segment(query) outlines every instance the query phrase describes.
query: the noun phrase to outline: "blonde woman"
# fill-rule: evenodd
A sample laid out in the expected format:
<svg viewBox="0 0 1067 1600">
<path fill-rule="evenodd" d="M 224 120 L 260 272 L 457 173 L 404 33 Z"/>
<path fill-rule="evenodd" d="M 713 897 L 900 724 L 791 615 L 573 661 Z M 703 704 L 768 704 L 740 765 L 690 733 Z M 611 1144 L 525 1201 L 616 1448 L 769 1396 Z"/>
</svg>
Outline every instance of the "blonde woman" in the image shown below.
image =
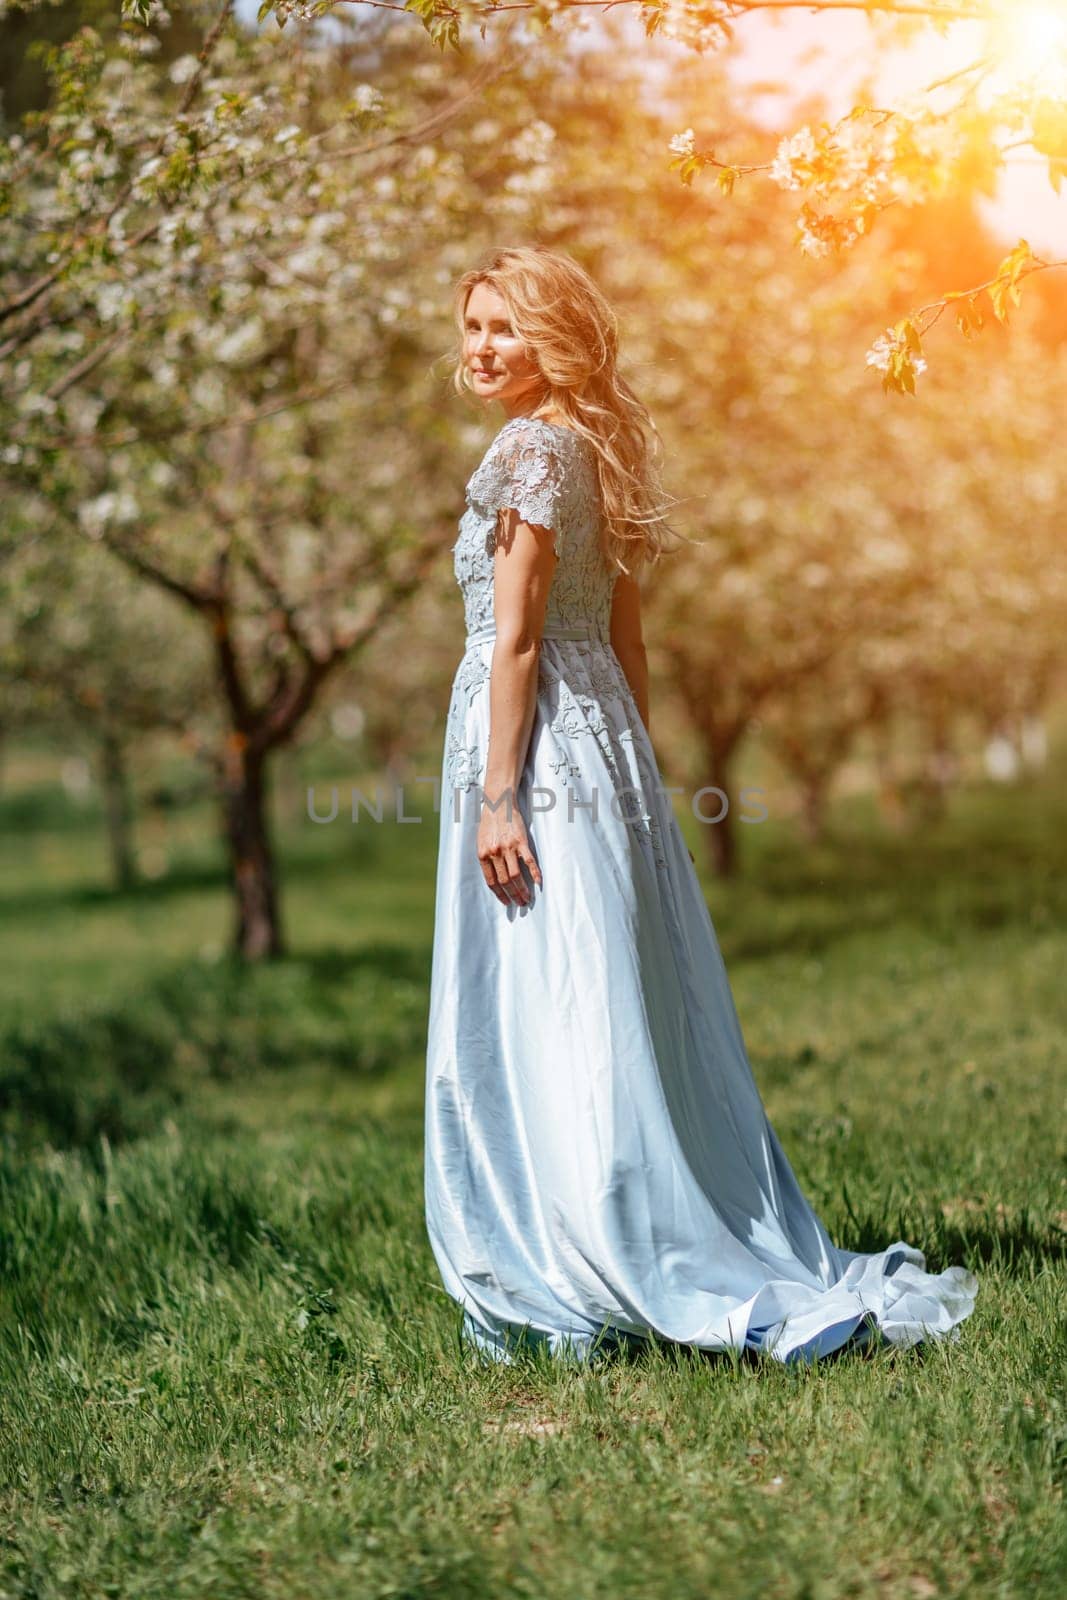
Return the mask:
<svg viewBox="0 0 1067 1600">
<path fill-rule="evenodd" d="M 973 1309 L 978 1279 L 960 1266 L 928 1274 L 922 1251 L 900 1240 L 871 1255 L 837 1249 L 803 1193 L 765 1112 L 754 1080 L 713 925 L 653 753 L 638 574 L 666 550 L 670 532 L 655 465 L 657 437 L 648 412 L 618 371 L 617 319 L 593 279 L 569 257 L 539 248 L 500 249 L 457 284 L 458 389 L 503 410 L 504 421 L 470 480 L 453 563 L 465 603 L 466 649 L 455 676 L 445 738 L 427 1068 L 425 1201 L 428 1233 L 446 1291 L 461 1306 L 460 1333 L 482 1356 L 509 1362 L 524 1345 L 586 1361 L 623 1342 L 654 1338 L 712 1350 L 750 1348 L 785 1362 L 822 1356 L 848 1343 L 909 1344 L 950 1333 Z"/>
</svg>

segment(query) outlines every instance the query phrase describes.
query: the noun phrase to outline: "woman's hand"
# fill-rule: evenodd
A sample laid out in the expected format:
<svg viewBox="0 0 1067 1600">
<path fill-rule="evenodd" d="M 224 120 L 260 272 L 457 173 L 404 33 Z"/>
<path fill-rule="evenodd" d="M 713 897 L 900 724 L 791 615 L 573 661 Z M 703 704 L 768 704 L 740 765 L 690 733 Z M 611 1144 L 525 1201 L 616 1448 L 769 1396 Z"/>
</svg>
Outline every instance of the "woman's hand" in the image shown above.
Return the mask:
<svg viewBox="0 0 1067 1600">
<path fill-rule="evenodd" d="M 477 853 L 487 885 L 504 905 L 529 904 L 530 894 L 519 864 L 525 862 L 537 886 L 542 887 L 541 873 L 529 845 L 525 822 L 513 798 L 504 793 L 485 798 L 497 803 L 494 811 L 484 800 L 477 837 Z"/>
</svg>

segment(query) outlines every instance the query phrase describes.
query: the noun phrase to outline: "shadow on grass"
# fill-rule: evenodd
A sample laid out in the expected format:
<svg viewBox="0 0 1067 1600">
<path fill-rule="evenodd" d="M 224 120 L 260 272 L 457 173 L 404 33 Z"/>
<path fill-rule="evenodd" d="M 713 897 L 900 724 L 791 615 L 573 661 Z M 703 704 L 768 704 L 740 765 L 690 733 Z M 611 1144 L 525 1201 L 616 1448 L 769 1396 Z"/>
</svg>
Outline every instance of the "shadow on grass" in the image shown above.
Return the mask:
<svg viewBox="0 0 1067 1600">
<path fill-rule="evenodd" d="M 183 963 L 120 1001 L 64 1007 L 46 1016 L 15 1019 L 0 1031 L 0 1129 L 31 1143 L 46 1141 L 63 1148 L 92 1148 L 104 1136 L 113 1145 L 154 1133 L 170 1113 L 189 1104 L 203 1080 L 244 1080 L 311 1067 L 349 1076 L 381 1077 L 424 1049 L 431 953 L 428 946 L 380 942 L 351 952 L 327 951 L 249 967 L 231 958 Z"/>
<path fill-rule="evenodd" d="M 653 1333 L 645 1336 L 606 1326 L 584 1356 L 553 1353 L 544 1337 L 518 1328 L 506 1344 L 512 1364 L 542 1378 L 558 1375 L 561 1370 L 576 1372 L 617 1368 L 650 1371 L 664 1367 L 691 1373 L 701 1369 L 736 1373 L 743 1369 L 756 1372 L 804 1372 L 823 1365 L 845 1361 L 891 1361 L 902 1356 L 922 1362 L 926 1356 L 923 1342 L 905 1347 L 894 1345 L 880 1330 L 873 1315 L 868 1315 L 839 1345 L 824 1352 L 791 1355 L 784 1360 L 750 1343 L 739 1348 L 711 1349 L 663 1338 Z M 470 1347 L 469 1356 L 474 1365 L 494 1363 Z"/>
<path fill-rule="evenodd" d="M 991 1201 L 988 1210 L 976 1209 L 964 1226 L 939 1214 L 933 1220 L 899 1210 L 892 1220 L 882 1211 L 856 1212 L 848 1193 L 847 1184 L 842 1186 L 842 1196 L 851 1227 L 833 1234 L 837 1248 L 866 1255 L 880 1252 L 896 1239 L 914 1242 L 928 1240 L 922 1247 L 926 1260 L 926 1271 L 937 1273 L 955 1264 L 968 1263 L 975 1271 L 982 1267 L 994 1267 L 1007 1277 L 1027 1275 L 1047 1264 L 1067 1260 L 1067 1232 L 1051 1222 L 1035 1219 L 1024 1205 L 1015 1215 L 998 1216 Z"/>
<path fill-rule="evenodd" d="M 941 1230 L 939 1255 L 946 1264 L 961 1260 L 966 1256 L 985 1267 L 994 1267 L 1006 1277 L 1029 1276 L 1036 1267 L 1067 1261 L 1067 1232 L 1054 1226 L 1043 1226 L 1031 1220 L 1025 1211 L 1020 1218 L 1002 1227 L 979 1220 L 965 1230 L 953 1225 Z"/>
<path fill-rule="evenodd" d="M 141 877 L 126 887 L 93 881 L 72 883 L 62 880 L 34 885 L 32 889 L 0 896 L 0 904 L 7 915 L 36 915 L 53 911 L 83 911 L 165 904 L 169 901 L 200 894 L 229 894 L 231 881 L 227 862 L 220 856 L 217 860 L 203 859 L 177 860 L 161 877 Z M 326 883 L 341 871 L 352 867 L 369 872 L 377 865 L 376 845 L 366 836 L 356 835 L 342 849 L 331 853 L 306 851 L 294 860 L 288 851 L 279 866 L 283 879 L 287 872 L 304 884 Z"/>
<path fill-rule="evenodd" d="M 1067 837 L 1062 826 L 1060 791 L 1051 774 L 1046 781 L 1022 783 L 1007 793 L 979 784 L 955 793 L 945 815 L 899 834 L 885 831 L 867 801 L 839 806 L 820 841 L 806 844 L 784 827 L 758 841 L 736 885 L 705 877 L 704 886 L 728 959 L 757 959 L 785 954 L 818 954 L 858 934 L 913 927 L 951 946 L 972 932 L 1016 926 L 1032 932 L 1067 924 Z"/>
</svg>

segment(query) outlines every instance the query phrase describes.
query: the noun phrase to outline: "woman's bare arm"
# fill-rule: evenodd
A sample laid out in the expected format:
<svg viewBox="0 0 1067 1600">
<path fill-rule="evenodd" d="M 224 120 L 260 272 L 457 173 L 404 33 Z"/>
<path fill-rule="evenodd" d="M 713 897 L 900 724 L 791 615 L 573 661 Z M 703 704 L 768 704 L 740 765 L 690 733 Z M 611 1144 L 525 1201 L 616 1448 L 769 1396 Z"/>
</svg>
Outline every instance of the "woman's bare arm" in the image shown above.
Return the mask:
<svg viewBox="0 0 1067 1600">
<path fill-rule="evenodd" d="M 641 593 L 636 578 L 621 572 L 614 583 L 610 631 L 610 642 L 629 684 L 642 719 L 650 736 L 649 682 L 647 656 L 643 640 L 641 614 Z"/>
<path fill-rule="evenodd" d="M 494 563 L 494 615 L 496 635 L 490 678 L 490 734 L 484 790 L 492 801 L 509 788 L 516 794 L 523 770 L 534 717 L 540 645 L 552 579 L 557 562 L 551 531 L 521 521 L 514 509 L 502 512 Z"/>
<path fill-rule="evenodd" d="M 551 530 L 522 522 L 513 508 L 502 512 L 494 561 L 494 615 L 496 634 L 490 677 L 490 735 L 477 840 L 478 857 L 487 886 L 503 904 L 529 904 L 530 892 L 520 868 L 525 864 L 535 885 L 542 886 L 541 872 L 528 840 L 526 823 L 516 803 L 535 713 L 541 638 L 556 559 Z"/>
</svg>

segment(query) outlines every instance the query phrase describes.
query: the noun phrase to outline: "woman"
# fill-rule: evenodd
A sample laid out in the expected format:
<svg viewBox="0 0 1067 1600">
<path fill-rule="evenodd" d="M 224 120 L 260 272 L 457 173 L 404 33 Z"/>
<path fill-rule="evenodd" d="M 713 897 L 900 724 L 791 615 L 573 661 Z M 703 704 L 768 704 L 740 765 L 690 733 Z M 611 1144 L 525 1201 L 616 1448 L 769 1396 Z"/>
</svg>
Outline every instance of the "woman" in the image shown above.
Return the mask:
<svg viewBox="0 0 1067 1600">
<path fill-rule="evenodd" d="M 928 1274 L 922 1252 L 900 1240 L 870 1256 L 836 1248 L 804 1195 L 761 1105 L 709 912 L 653 756 L 637 570 L 664 552 L 666 532 L 647 411 L 617 371 L 617 320 L 593 280 L 569 258 L 543 249 L 501 249 L 457 284 L 458 386 L 507 416 L 470 480 L 453 563 L 465 604 L 467 646 L 455 676 L 445 738 L 427 1068 L 425 1201 L 429 1236 L 446 1290 L 462 1307 L 462 1334 L 483 1355 L 508 1362 L 523 1343 L 586 1360 L 623 1341 L 653 1337 L 708 1349 L 759 1349 L 780 1360 L 809 1359 L 874 1337 L 899 1346 L 950 1333 L 973 1309 L 978 1279 L 960 1266 Z"/>
</svg>

